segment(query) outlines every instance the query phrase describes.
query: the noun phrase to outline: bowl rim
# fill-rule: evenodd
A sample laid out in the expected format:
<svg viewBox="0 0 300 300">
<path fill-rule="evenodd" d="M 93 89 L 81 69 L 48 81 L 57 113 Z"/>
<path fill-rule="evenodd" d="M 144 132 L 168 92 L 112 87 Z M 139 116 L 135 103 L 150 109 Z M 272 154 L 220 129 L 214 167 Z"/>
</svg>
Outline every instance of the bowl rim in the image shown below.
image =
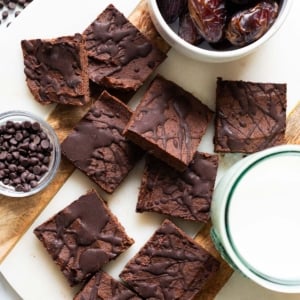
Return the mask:
<svg viewBox="0 0 300 300">
<path fill-rule="evenodd" d="M 31 189 L 27 192 L 19 192 L 11 188 L 6 188 L 4 184 L 1 181 L 0 188 L 0 195 L 10 197 L 21 198 L 30 196 L 35 194 L 41 191 L 48 186 L 55 176 L 59 167 L 61 159 L 61 155 L 60 144 L 58 137 L 55 131 L 47 121 L 36 115 L 28 111 L 22 110 L 11 110 L 4 112 L 0 113 L 0 124 L 5 124 L 5 122 L 10 120 L 14 122 L 14 118 L 23 118 L 38 122 L 46 133 L 50 140 L 53 145 L 52 156 L 53 156 L 49 171 L 43 175 L 37 186 Z M 18 122 L 18 120 L 15 121 Z"/>
<path fill-rule="evenodd" d="M 177 47 L 179 46 L 190 52 L 193 57 L 200 56 L 210 58 L 214 58 L 218 61 L 223 60 L 231 60 L 237 57 L 241 57 L 251 52 L 263 44 L 273 36 L 275 32 L 277 32 L 282 25 L 286 19 L 288 14 L 290 11 L 292 6 L 293 0 L 282 0 L 282 6 L 279 12 L 279 14 L 276 20 L 269 30 L 260 38 L 252 43 L 243 47 L 235 49 L 222 51 L 204 49 L 193 45 L 187 42 L 178 36 L 166 22 L 162 16 L 160 12 L 157 4 L 157 0 L 148 0 L 148 6 L 150 9 L 150 15 L 152 19 L 155 18 L 157 19 L 157 23 L 162 27 L 165 32 L 164 34 L 160 31 L 162 31 L 157 25 L 155 21 L 153 23 L 156 28 L 160 33 L 169 37 Z"/>
</svg>

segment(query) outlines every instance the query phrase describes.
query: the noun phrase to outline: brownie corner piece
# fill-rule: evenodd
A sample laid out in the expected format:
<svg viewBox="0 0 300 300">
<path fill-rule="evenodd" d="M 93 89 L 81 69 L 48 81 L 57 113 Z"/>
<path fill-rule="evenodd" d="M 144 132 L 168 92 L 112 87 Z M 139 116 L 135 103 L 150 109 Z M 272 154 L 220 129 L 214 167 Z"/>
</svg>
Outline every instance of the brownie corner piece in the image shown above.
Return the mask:
<svg viewBox="0 0 300 300">
<path fill-rule="evenodd" d="M 71 286 L 81 283 L 93 274 L 100 270 L 102 266 L 115 258 L 133 244 L 133 239 L 128 236 L 123 227 L 109 209 L 104 201 L 93 190 L 83 195 L 42 224 L 34 229 L 34 233 L 59 267 Z"/>
<path fill-rule="evenodd" d="M 94 275 L 83 287 L 75 296 L 73 300 L 87 300 L 96 299 L 109 300 L 113 299 L 128 300 L 138 300 L 143 298 L 138 297 L 135 293 L 128 288 L 119 281 L 116 280 L 107 273 L 103 271 L 100 271 Z M 96 294 L 98 297 L 94 298 Z"/>
<path fill-rule="evenodd" d="M 220 265 L 219 261 L 194 241 L 184 232 L 169 220 L 165 220 L 153 235 L 133 258 L 129 261 L 121 272 L 120 277 L 123 281 L 143 298 L 148 299 L 170 299 L 174 300 L 185 299 L 193 299 L 204 286 L 209 279 L 218 271 Z"/>
<path fill-rule="evenodd" d="M 286 116 L 287 96 L 286 98 L 287 85 L 284 83 L 264 83 L 244 81 L 235 81 L 225 80 L 217 78 L 216 101 L 215 134 L 214 138 L 215 152 L 230 152 L 251 153 L 259 151 L 267 148 L 285 143 Z"/>
<path fill-rule="evenodd" d="M 109 89 L 116 89 L 130 91 L 136 91 L 166 57 L 166 54 L 162 52 L 153 44 L 114 6 L 110 3 L 85 30 L 83 34 L 86 37 L 88 57 L 88 71 L 90 80 Z"/>
<path fill-rule="evenodd" d="M 56 103 L 81 106 L 90 101 L 89 94 L 89 80 L 87 70 L 87 57 L 85 47 L 85 40 L 81 34 L 75 34 L 72 36 L 65 36 L 52 39 L 34 39 L 21 41 L 21 47 L 23 52 L 24 70 L 27 85 L 36 101 L 42 104 Z"/>
<path fill-rule="evenodd" d="M 153 155 L 162 160 L 177 170 L 184 171 L 192 160 L 195 153 L 213 115 L 212 111 L 198 99 L 190 93 L 186 91 L 175 83 L 164 78 L 158 74 L 153 80 L 133 114 L 124 131 L 126 137 L 150 152 Z"/>
<path fill-rule="evenodd" d="M 139 192 L 136 210 L 138 212 L 143 212 L 147 211 L 159 213 L 188 220 L 207 223 L 210 218 L 210 209 L 217 172 L 218 164 L 218 156 L 206 153 L 202 153 L 197 151 L 192 161 L 184 172 L 177 171 L 153 156 L 147 155 L 146 160 L 145 167 Z"/>
<path fill-rule="evenodd" d="M 108 193 L 113 193 L 125 178 L 134 166 L 137 161 L 142 157 L 143 151 L 123 136 L 123 131 L 131 115 L 131 110 L 117 98 L 104 91 L 91 107 L 85 116 L 81 119 L 70 133 L 61 144 L 62 154 L 81 171 Z"/>
</svg>

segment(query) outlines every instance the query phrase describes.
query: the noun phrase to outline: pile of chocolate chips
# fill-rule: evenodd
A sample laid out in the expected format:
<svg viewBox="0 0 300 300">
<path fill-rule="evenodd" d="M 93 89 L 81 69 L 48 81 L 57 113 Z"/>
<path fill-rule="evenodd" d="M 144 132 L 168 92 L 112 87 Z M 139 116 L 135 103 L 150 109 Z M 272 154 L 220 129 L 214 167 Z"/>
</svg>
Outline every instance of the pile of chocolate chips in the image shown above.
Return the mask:
<svg viewBox="0 0 300 300">
<path fill-rule="evenodd" d="M 38 185 L 40 179 L 48 170 L 53 146 L 47 135 L 43 130 L 38 122 L 32 122 L 28 121 L 20 122 L 7 121 L 4 125 L 0 126 L 0 180 L 4 185 L 8 185 L 12 187 L 17 191 L 22 192 L 27 192 Z"/>
<path fill-rule="evenodd" d="M 33 1 L 34 0 L 0 0 L 0 24 L 5 23 L 3 22 L 7 21 L 10 16 L 16 17 L 20 14 L 21 10 L 25 8 L 29 3 Z M 7 22 L 7 27 L 10 23 L 11 22 Z"/>
</svg>

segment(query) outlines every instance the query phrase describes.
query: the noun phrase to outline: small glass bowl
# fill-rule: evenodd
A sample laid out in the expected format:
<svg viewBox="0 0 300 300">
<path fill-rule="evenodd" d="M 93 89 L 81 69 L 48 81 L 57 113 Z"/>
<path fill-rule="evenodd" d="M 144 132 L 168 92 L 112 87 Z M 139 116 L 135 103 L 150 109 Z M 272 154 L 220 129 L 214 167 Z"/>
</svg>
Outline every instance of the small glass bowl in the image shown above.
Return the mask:
<svg viewBox="0 0 300 300">
<path fill-rule="evenodd" d="M 49 184 L 55 176 L 57 172 L 60 163 L 61 157 L 60 143 L 56 134 L 52 127 L 44 120 L 26 111 L 21 111 L 15 110 L 6 112 L 0 114 L 0 126 L 4 125 L 7 121 L 11 121 L 15 123 L 21 123 L 25 121 L 28 121 L 32 123 L 37 122 L 39 123 L 41 128 L 46 134 L 49 140 L 53 147 L 51 154 L 47 172 L 40 178 L 36 186 L 31 188 L 29 191 L 17 191 L 14 187 L 10 185 L 6 185 L 0 180 L 0 194 L 10 197 L 25 197 L 30 196 L 39 192 L 49 185 Z"/>
</svg>

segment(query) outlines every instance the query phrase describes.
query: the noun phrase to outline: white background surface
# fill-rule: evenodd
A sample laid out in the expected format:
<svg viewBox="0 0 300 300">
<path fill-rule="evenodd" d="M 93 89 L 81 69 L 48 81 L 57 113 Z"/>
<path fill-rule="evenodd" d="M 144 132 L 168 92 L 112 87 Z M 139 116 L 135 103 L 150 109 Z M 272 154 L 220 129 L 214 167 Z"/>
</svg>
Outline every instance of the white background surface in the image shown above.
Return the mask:
<svg viewBox="0 0 300 300">
<path fill-rule="evenodd" d="M 43 107 L 34 101 L 26 86 L 23 70 L 23 62 L 20 44 L 20 39 L 39 38 L 51 38 L 83 31 L 110 2 L 127 16 L 135 7 L 139 0 L 122 1 L 90 0 L 81 1 L 61 0 L 34 0 L 8 28 L 0 28 L 0 86 L 1 112 L 13 109 L 25 109 L 45 117 L 53 107 L 49 106 Z M 288 82 L 288 112 L 292 109 L 300 97 L 300 62 L 299 58 L 300 48 L 299 16 L 300 10 L 300 0 L 295 2 L 287 22 L 277 35 L 257 52 L 239 61 L 223 64 L 213 64 L 197 62 L 188 59 L 171 50 L 166 61 L 159 67 L 158 72 L 167 78 L 177 83 L 194 94 L 214 110 L 216 76 L 220 76 L 226 79 L 265 82 Z M 80 172 L 75 172 L 62 188 L 5 260 L 0 267 L 1 271 L 23 299 L 34 300 L 72 299 L 73 292 L 69 287 L 57 268 L 32 233 L 32 229 L 62 208 L 77 198 L 93 185 Z M 161 221 L 161 217 L 153 214 L 138 214 L 134 213 L 138 188 L 143 166 L 142 161 L 134 170 L 118 190 L 111 196 L 102 194 L 129 234 L 137 241 L 131 248 L 114 262 L 107 269 L 116 279 L 125 262 L 133 255 L 148 238 Z M 215 299 L 220 300 L 245 300 L 249 299 L 284 300 L 300 299 L 300 295 L 289 295 L 276 293 L 262 288 L 251 282 L 236 272 Z M 204 140 L 200 145 L 199 150 L 212 152 L 212 126 Z M 19 299 L 8 294 L 7 285 L 1 283 L 0 288 L 0 299 Z M 190 234 L 194 234 L 198 230 L 198 226 L 190 223 L 179 223 Z M 218 179 L 222 174 L 226 161 L 222 161 Z"/>
</svg>

